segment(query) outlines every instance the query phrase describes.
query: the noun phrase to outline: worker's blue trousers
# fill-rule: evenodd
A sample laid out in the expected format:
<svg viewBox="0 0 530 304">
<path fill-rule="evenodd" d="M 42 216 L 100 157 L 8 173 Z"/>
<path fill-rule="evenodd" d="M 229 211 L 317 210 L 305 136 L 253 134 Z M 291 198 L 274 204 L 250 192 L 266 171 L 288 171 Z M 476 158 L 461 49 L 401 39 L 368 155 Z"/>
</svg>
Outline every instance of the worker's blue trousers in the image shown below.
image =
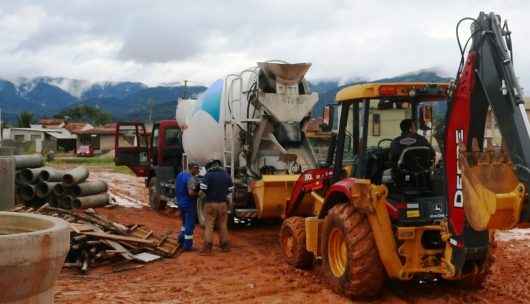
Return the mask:
<svg viewBox="0 0 530 304">
<path fill-rule="evenodd" d="M 193 234 L 195 226 L 196 220 L 196 208 L 194 203 L 191 207 L 180 208 L 180 212 L 182 220 L 181 232 L 179 236 L 179 241 L 183 249 L 187 251 L 191 250 L 193 246 Z"/>
</svg>

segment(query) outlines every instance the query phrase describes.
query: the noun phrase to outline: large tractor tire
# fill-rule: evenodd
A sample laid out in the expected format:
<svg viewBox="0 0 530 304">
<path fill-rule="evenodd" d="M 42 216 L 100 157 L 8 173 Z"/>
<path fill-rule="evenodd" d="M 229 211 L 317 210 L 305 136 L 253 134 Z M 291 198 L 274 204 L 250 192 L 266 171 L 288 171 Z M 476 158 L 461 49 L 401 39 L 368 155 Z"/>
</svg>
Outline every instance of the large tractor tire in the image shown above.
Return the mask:
<svg viewBox="0 0 530 304">
<path fill-rule="evenodd" d="M 280 244 L 284 258 L 288 264 L 301 269 L 305 269 L 310 268 L 313 264 L 313 254 L 306 250 L 305 220 L 301 217 L 291 217 L 283 221 L 280 231 Z"/>
<path fill-rule="evenodd" d="M 156 211 L 160 211 L 164 209 L 166 206 L 166 201 L 162 200 L 160 194 L 160 190 L 158 187 L 158 181 L 157 177 L 152 177 L 149 181 L 149 204 L 152 209 Z"/>
<path fill-rule="evenodd" d="M 346 203 L 337 205 L 331 208 L 325 219 L 323 226 L 321 249 L 323 259 L 322 268 L 324 275 L 331 286 L 337 292 L 353 298 L 364 298 L 377 296 L 382 288 L 385 280 L 385 271 L 379 257 L 378 250 L 375 243 L 369 223 L 365 216 L 356 211 L 351 204 Z"/>
</svg>

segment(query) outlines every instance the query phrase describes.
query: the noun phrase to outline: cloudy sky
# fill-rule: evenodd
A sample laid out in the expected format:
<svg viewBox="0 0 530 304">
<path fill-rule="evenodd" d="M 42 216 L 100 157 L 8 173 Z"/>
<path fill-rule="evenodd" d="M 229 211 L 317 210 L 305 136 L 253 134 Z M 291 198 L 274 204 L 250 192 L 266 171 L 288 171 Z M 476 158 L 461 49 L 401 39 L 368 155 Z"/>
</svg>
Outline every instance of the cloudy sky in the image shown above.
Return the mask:
<svg viewBox="0 0 530 304">
<path fill-rule="evenodd" d="M 349 80 L 355 78 L 375 79 L 433 67 L 447 75 L 454 75 L 459 61 L 459 54 L 455 37 L 455 24 L 462 16 L 476 17 L 480 11 L 495 11 L 508 20 L 513 34 L 516 70 L 524 87 L 530 88 L 530 10 L 530 1 L 428 1 L 422 0 L 396 1 L 291 1 L 285 0 L 209 1 L 205 0 L 187 1 L 82 0 L 60 1 L 46 0 L 20 1 L 2 1 L 0 5 L 0 77 L 5 78 L 43 76 L 59 76 L 97 81 L 104 80 L 120 81 L 127 80 L 142 81 L 151 85 L 188 79 L 201 84 L 207 84 L 227 73 L 235 72 L 254 65 L 256 61 L 271 59 L 283 59 L 293 62 L 313 62 L 308 78 Z M 467 36 L 470 28 L 466 25 L 462 34 Z"/>
</svg>

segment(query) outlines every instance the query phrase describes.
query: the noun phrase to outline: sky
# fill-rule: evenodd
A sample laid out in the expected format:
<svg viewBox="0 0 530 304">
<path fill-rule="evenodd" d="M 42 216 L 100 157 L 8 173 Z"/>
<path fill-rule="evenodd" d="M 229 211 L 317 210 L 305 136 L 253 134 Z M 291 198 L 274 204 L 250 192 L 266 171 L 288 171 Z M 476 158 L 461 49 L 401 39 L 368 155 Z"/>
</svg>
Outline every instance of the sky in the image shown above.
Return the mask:
<svg viewBox="0 0 530 304">
<path fill-rule="evenodd" d="M 530 1 L 491 0 L 475 1 L 430 1 L 426 0 L 362 1 L 353 0 L 303 1 L 274 0 L 218 1 L 202 0 L 190 1 L 80 0 L 58 1 L 51 0 L 29 1 L 1 1 L 0 9 L 0 78 L 9 79 L 40 76 L 64 77 L 97 81 L 140 81 L 150 85 L 179 82 L 190 79 L 192 83 L 207 85 L 229 73 L 234 73 L 255 65 L 259 60 L 280 59 L 292 62 L 312 62 L 312 67 L 306 77 L 311 80 L 338 80 L 343 82 L 360 78 L 369 80 L 393 76 L 433 67 L 444 75 L 454 76 L 460 59 L 455 33 L 456 22 L 463 17 L 476 17 L 480 11 L 494 11 L 508 20 L 512 34 L 516 72 L 523 87 L 530 88 L 530 20 Z M 460 32 L 464 39 L 469 35 L 469 25 L 465 24 Z"/>
</svg>

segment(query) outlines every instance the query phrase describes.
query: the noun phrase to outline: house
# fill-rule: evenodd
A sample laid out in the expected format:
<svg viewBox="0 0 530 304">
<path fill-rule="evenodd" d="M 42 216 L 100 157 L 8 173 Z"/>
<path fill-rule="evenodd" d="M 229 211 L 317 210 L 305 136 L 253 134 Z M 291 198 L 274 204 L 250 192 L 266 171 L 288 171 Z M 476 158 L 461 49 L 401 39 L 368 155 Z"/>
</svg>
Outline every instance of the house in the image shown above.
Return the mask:
<svg viewBox="0 0 530 304">
<path fill-rule="evenodd" d="M 108 124 L 101 127 L 97 127 L 89 129 L 83 130 L 74 131 L 78 139 L 77 143 L 77 147 L 84 145 L 89 145 L 93 148 L 96 153 L 105 153 L 114 149 L 115 145 L 115 124 Z M 120 143 L 130 142 L 124 139 L 126 138 L 120 135 Z"/>
<path fill-rule="evenodd" d="M 34 144 L 35 152 L 39 153 L 48 151 L 61 152 L 67 152 L 74 151 L 76 147 L 76 136 L 65 129 L 57 128 L 59 129 L 35 128 L 11 128 L 9 131 L 9 135 L 8 139 L 10 139 L 17 145 L 21 145 L 30 142 Z"/>
</svg>

